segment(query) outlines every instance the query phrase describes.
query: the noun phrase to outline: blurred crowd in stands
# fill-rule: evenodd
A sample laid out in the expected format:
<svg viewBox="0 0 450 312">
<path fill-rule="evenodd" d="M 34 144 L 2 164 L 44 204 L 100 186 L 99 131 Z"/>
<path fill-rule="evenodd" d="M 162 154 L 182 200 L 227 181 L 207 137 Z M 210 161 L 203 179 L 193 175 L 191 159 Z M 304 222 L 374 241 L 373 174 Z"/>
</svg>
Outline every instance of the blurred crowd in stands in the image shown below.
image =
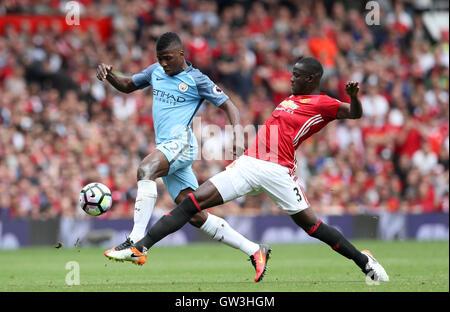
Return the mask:
<svg viewBox="0 0 450 312">
<path fill-rule="evenodd" d="M 363 119 L 335 121 L 303 144 L 298 151 L 298 172 L 313 209 L 320 214 L 375 214 L 387 212 L 426 213 L 440 211 L 449 212 L 449 40 L 448 29 L 434 38 L 424 24 L 422 14 L 430 8 L 430 1 L 380 1 L 380 25 L 367 25 L 364 1 L 293 1 L 119 0 L 79 0 L 82 18 L 110 17 L 113 31 L 104 41 L 94 29 L 83 31 L 75 26 L 65 33 L 58 27 L 38 27 L 33 33 L 25 23 L 18 29 L 10 25 L 5 26 L 0 37 L 0 217 L 43 219 L 60 215 L 81 216 L 77 196 L 83 185 L 95 181 L 106 183 L 113 192 L 114 208 L 102 218 L 132 217 L 136 190 L 136 170 L 141 159 L 155 149 L 151 89 L 123 94 L 96 79 L 96 66 L 100 63 L 113 64 L 113 70 L 129 75 L 139 72 L 156 61 L 155 42 L 158 36 L 167 31 L 177 32 L 183 40 L 186 58 L 225 90 L 240 110 L 243 124 L 257 126 L 262 124 L 281 100 L 290 94 L 290 77 L 293 64 L 300 56 L 314 56 L 321 61 L 325 69 L 322 92 L 348 102 L 344 84 L 351 79 L 361 82 L 360 97 L 364 111 Z M 5 0 L 0 3 L 0 18 L 13 14 L 64 15 L 66 1 Z M 212 210 L 219 215 L 253 215 L 282 213 L 266 195 L 245 197 Z M 193 166 L 200 183 L 222 170 L 230 161 L 201 158 Z M 203 105 L 196 120 L 200 125 L 216 124 L 223 128 L 229 122 L 222 111 L 208 103 Z M 175 206 L 159 180 L 159 198 L 155 209 L 170 209 Z M 227 139 L 223 137 L 203 138 L 201 148 L 208 150 L 222 146 Z"/>
</svg>

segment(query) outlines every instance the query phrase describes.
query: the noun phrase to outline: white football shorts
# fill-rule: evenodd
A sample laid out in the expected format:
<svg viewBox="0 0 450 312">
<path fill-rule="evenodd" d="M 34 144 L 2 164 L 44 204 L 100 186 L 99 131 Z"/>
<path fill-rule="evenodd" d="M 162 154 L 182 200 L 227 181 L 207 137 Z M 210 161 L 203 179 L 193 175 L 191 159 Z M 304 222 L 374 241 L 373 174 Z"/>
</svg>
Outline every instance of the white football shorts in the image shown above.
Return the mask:
<svg viewBox="0 0 450 312">
<path fill-rule="evenodd" d="M 289 173 L 290 169 L 275 163 L 254 158 L 246 155 L 242 155 L 224 170 L 209 179 L 214 185 L 222 196 L 224 203 L 246 195 L 255 195 L 264 192 L 273 200 L 278 207 L 290 215 L 297 213 L 305 209 L 310 207 L 309 203 L 301 186 Z"/>
</svg>

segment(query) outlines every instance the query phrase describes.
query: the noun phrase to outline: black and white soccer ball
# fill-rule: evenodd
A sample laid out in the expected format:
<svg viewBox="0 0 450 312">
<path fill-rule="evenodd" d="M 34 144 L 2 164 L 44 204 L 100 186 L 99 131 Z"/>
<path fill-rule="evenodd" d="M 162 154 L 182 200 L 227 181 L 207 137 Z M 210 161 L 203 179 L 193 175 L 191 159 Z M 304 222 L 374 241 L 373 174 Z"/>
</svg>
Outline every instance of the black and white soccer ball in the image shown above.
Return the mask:
<svg viewBox="0 0 450 312">
<path fill-rule="evenodd" d="M 83 187 L 80 193 L 79 200 L 80 207 L 88 214 L 92 216 L 98 216 L 105 213 L 111 208 L 112 204 L 112 195 L 110 189 L 105 185 L 101 183 L 97 182 L 93 182 Z"/>
</svg>

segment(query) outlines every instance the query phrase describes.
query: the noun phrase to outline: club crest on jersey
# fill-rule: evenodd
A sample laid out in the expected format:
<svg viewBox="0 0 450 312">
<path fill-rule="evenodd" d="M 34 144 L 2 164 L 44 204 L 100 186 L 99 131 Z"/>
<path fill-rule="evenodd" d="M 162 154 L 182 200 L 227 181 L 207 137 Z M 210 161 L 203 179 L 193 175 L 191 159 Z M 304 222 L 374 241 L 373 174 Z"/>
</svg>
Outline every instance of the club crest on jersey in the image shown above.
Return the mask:
<svg viewBox="0 0 450 312">
<path fill-rule="evenodd" d="M 178 89 L 182 92 L 186 92 L 188 89 L 188 85 L 186 83 L 182 82 L 181 82 L 178 87 Z"/>
<path fill-rule="evenodd" d="M 306 99 L 301 99 L 300 102 L 303 103 L 307 103 L 311 101 L 311 99 L 309 98 L 304 98 Z"/>
<path fill-rule="evenodd" d="M 217 95 L 221 95 L 223 92 L 216 84 L 213 88 L 213 93 Z"/>
</svg>

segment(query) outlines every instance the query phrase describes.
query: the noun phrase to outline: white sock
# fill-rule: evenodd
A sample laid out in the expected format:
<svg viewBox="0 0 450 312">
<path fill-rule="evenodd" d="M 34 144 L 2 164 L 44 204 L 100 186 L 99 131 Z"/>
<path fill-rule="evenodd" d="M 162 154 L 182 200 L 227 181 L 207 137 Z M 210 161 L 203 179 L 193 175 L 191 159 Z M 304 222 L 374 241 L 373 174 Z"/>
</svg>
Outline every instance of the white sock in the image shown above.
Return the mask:
<svg viewBox="0 0 450 312">
<path fill-rule="evenodd" d="M 242 235 L 236 231 L 223 219 L 217 216 L 208 213 L 208 217 L 204 224 L 199 228 L 206 233 L 215 240 L 226 244 L 234 248 L 239 249 L 245 253 L 249 256 L 253 255 L 259 249 L 259 245 L 249 240 Z"/>
<path fill-rule="evenodd" d="M 130 239 L 135 243 L 142 239 L 146 233 L 146 228 L 148 224 L 150 219 L 156 202 L 157 196 L 157 189 L 156 182 L 151 180 L 141 180 L 137 182 L 138 186 L 137 193 L 134 212 L 134 224 L 133 229 L 129 236 Z"/>
</svg>

